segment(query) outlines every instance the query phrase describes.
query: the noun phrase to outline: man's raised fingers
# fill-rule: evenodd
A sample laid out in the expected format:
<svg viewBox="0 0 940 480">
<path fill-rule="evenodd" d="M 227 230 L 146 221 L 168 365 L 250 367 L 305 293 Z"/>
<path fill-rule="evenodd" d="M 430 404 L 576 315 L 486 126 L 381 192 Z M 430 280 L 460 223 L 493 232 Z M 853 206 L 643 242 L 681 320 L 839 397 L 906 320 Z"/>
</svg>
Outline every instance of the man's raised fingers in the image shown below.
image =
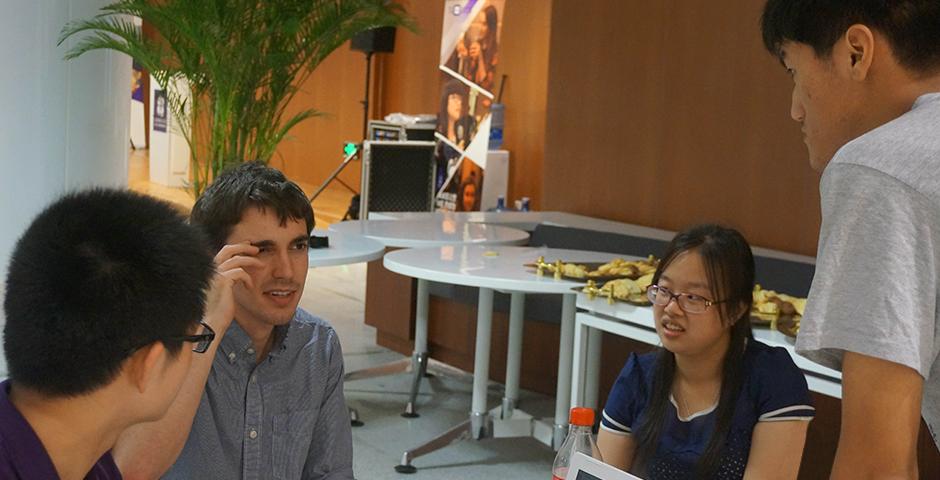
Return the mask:
<svg viewBox="0 0 940 480">
<path fill-rule="evenodd" d="M 240 282 L 247 288 L 252 288 L 253 282 L 251 276 L 241 268 L 234 268 L 221 274 L 233 281 L 233 285 Z"/>
<path fill-rule="evenodd" d="M 215 256 L 216 263 L 219 264 L 233 257 L 246 255 L 253 256 L 259 253 L 258 247 L 253 246 L 247 241 L 240 243 L 224 245 Z"/>
<path fill-rule="evenodd" d="M 234 268 L 257 267 L 261 267 L 265 264 L 254 256 L 236 255 L 226 260 L 217 266 L 218 271 L 225 272 Z"/>
</svg>

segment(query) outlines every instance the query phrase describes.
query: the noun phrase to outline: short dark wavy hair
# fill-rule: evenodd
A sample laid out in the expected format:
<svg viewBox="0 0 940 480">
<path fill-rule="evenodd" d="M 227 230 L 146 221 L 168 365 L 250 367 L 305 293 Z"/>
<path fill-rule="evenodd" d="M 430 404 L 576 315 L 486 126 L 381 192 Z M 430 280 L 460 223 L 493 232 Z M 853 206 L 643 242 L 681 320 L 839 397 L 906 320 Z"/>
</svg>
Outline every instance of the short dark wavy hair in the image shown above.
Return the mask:
<svg viewBox="0 0 940 480">
<path fill-rule="evenodd" d="M 932 73 L 940 70 L 940 1 L 934 0 L 767 0 L 761 22 L 764 46 L 773 54 L 779 56 L 782 44 L 789 41 L 810 45 L 820 58 L 829 58 L 835 44 L 852 24 L 863 24 L 885 35 L 890 43 L 894 55 L 901 65 L 914 72 L 923 73 Z"/>
<path fill-rule="evenodd" d="M 277 215 L 282 226 L 286 224 L 287 219 L 305 221 L 308 234 L 312 231 L 315 223 L 313 210 L 303 190 L 296 184 L 288 180 L 283 173 L 260 162 L 245 162 L 225 171 L 214 180 L 196 202 L 192 210 L 190 218 L 191 223 L 202 228 L 209 238 L 212 248 L 216 251 L 224 246 L 235 225 L 240 222 L 246 209 L 252 207 L 266 211 L 271 210 Z"/>
<path fill-rule="evenodd" d="M 187 224 L 185 217 L 169 204 L 124 190 L 96 189 L 66 195 L 39 214 L 15 245 L 7 275 L 4 308 L 6 321 L 3 332 L 3 343 L 11 381 L 48 396 L 75 396 L 90 392 L 112 382 L 127 358 L 138 348 L 160 340 L 174 356 L 182 347 L 182 341 L 169 338 L 189 334 L 203 317 L 206 291 L 215 267 L 201 232 Z"/>
</svg>

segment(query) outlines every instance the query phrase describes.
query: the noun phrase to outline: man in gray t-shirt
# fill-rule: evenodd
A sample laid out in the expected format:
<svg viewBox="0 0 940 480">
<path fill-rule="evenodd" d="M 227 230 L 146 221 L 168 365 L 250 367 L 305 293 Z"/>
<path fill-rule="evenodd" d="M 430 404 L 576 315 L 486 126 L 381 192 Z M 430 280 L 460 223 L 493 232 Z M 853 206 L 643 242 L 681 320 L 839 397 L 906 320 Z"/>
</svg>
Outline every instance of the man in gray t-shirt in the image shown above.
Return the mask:
<svg viewBox="0 0 940 480">
<path fill-rule="evenodd" d="M 822 217 L 816 272 L 796 347 L 800 353 L 843 372 L 843 394 L 841 435 L 832 472 L 832 478 L 913 478 L 917 476 L 917 440 L 922 414 L 939 446 L 940 426 L 940 236 L 940 5 L 934 0 L 902 0 L 894 2 L 846 2 L 838 4 L 816 0 L 768 0 L 762 23 L 765 46 L 780 59 L 794 80 L 790 115 L 802 125 L 812 167 L 823 173 L 820 185 Z"/>
</svg>

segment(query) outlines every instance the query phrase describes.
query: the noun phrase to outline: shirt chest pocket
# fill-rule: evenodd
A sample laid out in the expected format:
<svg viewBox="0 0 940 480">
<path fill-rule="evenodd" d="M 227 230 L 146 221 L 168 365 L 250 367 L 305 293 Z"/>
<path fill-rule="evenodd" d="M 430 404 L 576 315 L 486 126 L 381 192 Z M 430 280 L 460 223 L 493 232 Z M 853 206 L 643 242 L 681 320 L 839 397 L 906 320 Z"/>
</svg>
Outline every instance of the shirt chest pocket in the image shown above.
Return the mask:
<svg viewBox="0 0 940 480">
<path fill-rule="evenodd" d="M 311 410 L 297 411 L 273 416 L 273 425 L 272 460 L 274 478 L 280 480 L 293 480 L 300 479 L 307 459 L 312 439 L 317 410 Z"/>
</svg>

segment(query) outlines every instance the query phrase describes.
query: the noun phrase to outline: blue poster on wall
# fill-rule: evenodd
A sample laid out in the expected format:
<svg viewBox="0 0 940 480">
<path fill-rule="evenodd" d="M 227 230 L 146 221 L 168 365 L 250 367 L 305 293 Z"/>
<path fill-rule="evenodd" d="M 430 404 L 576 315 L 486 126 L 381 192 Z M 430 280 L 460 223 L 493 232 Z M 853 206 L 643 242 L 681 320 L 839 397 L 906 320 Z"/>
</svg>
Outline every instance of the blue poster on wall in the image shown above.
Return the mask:
<svg viewBox="0 0 940 480">
<path fill-rule="evenodd" d="M 154 102 L 153 129 L 154 131 L 165 132 L 167 131 L 167 115 L 168 109 L 166 91 L 157 89 L 159 90 L 154 90 Z"/>
<path fill-rule="evenodd" d="M 142 81 L 143 73 L 143 67 L 138 62 L 134 61 L 132 68 L 132 99 L 139 102 L 143 103 L 144 100 L 143 95 Z"/>
</svg>

